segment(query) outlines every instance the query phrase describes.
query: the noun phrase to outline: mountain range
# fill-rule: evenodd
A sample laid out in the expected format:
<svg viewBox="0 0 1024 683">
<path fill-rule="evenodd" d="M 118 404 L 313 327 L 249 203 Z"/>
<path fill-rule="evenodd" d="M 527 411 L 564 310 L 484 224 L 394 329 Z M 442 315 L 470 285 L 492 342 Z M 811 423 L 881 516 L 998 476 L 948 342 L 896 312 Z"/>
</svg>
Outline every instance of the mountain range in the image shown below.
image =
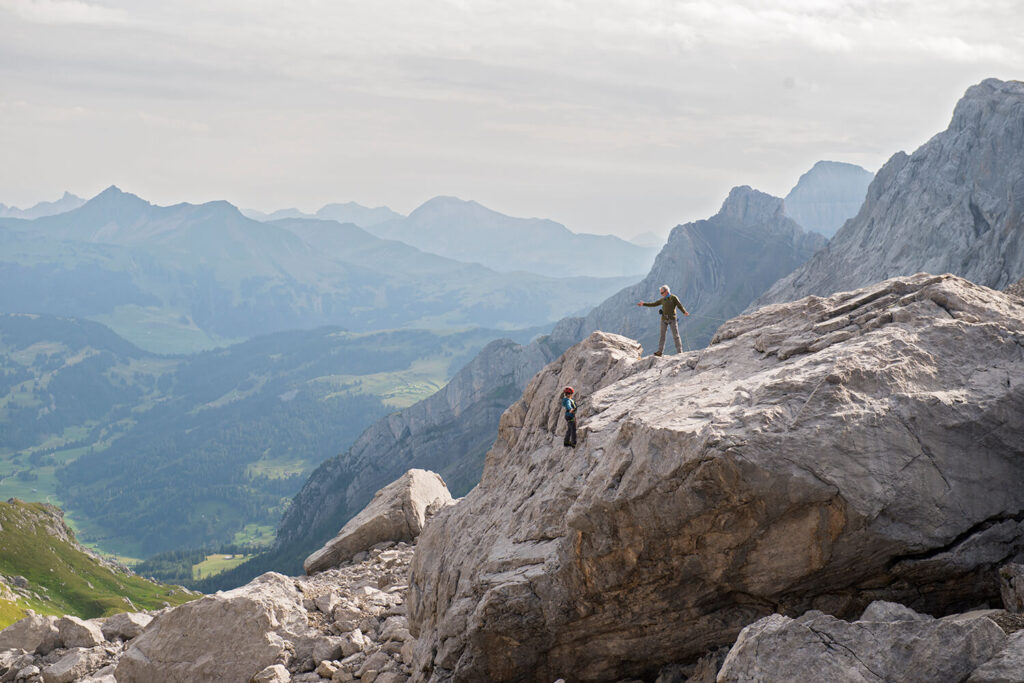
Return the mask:
<svg viewBox="0 0 1024 683">
<path fill-rule="evenodd" d="M 242 209 L 241 213 L 247 217 L 262 221 L 270 221 L 288 218 L 307 218 L 338 221 L 340 223 L 349 223 L 365 228 L 387 221 L 403 218 L 402 215 L 386 207 L 367 207 L 354 202 L 331 203 L 324 206 L 312 214 L 303 212 L 296 208 L 283 209 L 274 211 L 269 214 L 250 209 Z"/>
<path fill-rule="evenodd" d="M 60 199 L 50 202 L 40 202 L 27 209 L 21 209 L 0 203 L 0 218 L 10 218 L 33 219 L 66 212 L 74 209 L 84 204 L 86 200 L 66 191 Z"/>
<path fill-rule="evenodd" d="M 352 224 L 294 219 L 265 223 L 248 219 L 226 201 L 158 207 L 112 186 L 75 210 L 34 220 L 0 219 L 0 311 L 85 316 L 103 322 L 139 346 L 163 352 L 194 349 L 274 331 L 340 323 L 352 331 L 400 327 L 456 328 L 460 327 L 523 328 L 552 322 L 569 313 L 583 311 L 626 283 L 626 278 L 568 278 L 519 273 L 504 273 L 430 254 L 400 242 L 380 239 Z"/>
</svg>

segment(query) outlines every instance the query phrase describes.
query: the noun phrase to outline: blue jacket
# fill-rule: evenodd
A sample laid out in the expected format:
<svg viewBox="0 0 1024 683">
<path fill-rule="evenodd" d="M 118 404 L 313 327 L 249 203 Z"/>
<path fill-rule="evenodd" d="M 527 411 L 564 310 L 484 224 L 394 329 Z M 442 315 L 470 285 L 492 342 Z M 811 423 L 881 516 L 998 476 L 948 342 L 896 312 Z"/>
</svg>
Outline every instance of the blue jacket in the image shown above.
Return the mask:
<svg viewBox="0 0 1024 683">
<path fill-rule="evenodd" d="M 562 404 L 565 409 L 566 418 L 570 418 L 574 417 L 574 413 L 576 408 L 575 402 L 571 398 L 563 396 L 562 400 Z"/>
</svg>

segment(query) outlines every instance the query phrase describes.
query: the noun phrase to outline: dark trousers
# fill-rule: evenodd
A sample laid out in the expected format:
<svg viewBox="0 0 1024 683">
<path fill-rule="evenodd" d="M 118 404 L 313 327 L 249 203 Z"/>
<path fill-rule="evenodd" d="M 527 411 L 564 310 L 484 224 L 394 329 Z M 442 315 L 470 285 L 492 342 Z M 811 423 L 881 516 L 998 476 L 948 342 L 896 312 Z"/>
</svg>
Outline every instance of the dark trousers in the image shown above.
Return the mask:
<svg viewBox="0 0 1024 683">
<path fill-rule="evenodd" d="M 563 444 L 566 446 L 575 446 L 577 442 L 576 421 L 574 417 L 566 416 L 567 428 Z"/>
</svg>

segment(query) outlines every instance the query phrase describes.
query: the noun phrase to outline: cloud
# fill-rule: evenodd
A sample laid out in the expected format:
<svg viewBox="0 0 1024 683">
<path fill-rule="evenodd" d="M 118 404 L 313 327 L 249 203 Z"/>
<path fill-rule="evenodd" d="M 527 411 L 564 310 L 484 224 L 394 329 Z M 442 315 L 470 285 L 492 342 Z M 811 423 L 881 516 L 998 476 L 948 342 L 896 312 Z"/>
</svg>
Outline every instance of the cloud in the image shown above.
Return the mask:
<svg viewBox="0 0 1024 683">
<path fill-rule="evenodd" d="M 0 8 L 8 11 L 28 22 L 53 25 L 64 24 L 78 24 L 96 26 L 105 26 L 126 25 L 131 23 L 128 15 L 125 11 L 77 0 L 0 0 Z"/>
</svg>

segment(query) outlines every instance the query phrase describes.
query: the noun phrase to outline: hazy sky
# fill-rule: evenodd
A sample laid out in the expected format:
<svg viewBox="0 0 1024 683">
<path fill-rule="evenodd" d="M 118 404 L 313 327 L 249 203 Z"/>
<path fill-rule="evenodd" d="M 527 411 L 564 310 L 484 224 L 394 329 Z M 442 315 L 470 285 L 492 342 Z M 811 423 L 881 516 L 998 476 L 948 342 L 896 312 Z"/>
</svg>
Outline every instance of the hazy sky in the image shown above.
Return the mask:
<svg viewBox="0 0 1024 683">
<path fill-rule="evenodd" d="M 873 171 L 898 149 L 910 151 L 947 125 L 954 105 L 968 86 L 987 77 L 1024 79 L 1024 0 L 826 0 L 758 1 L 404 0 L 205 0 L 0 0 L 0 202 L 21 206 L 56 198 L 64 189 L 89 197 L 112 183 L 160 204 L 226 199 L 238 205 L 265 210 L 295 206 L 309 211 L 333 200 L 385 205 L 404 213 L 436 194 L 457 195 L 512 215 L 550 217 L 577 231 L 634 234 L 712 215 L 732 185 L 748 184 L 780 196 L 819 158 L 858 163 Z"/>
</svg>

